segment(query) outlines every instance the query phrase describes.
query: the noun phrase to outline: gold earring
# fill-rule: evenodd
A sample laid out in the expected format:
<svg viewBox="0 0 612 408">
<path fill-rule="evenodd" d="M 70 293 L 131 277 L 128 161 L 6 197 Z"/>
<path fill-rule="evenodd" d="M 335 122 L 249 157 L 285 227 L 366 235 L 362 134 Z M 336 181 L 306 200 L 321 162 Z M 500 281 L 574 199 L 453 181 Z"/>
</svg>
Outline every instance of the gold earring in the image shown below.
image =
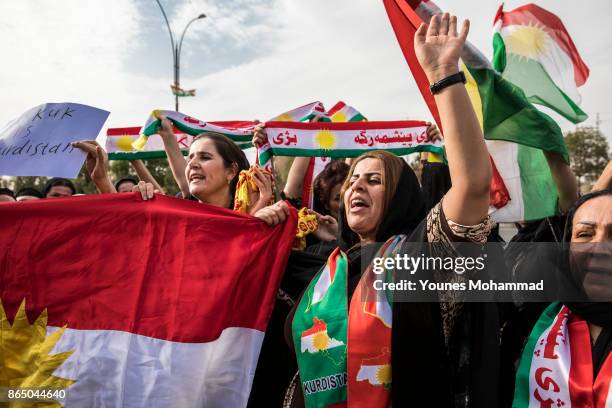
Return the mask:
<svg viewBox="0 0 612 408">
<path fill-rule="evenodd" d="M 227 182 L 228 185 L 232 184 L 231 183 L 231 179 L 228 179 Z"/>
</svg>

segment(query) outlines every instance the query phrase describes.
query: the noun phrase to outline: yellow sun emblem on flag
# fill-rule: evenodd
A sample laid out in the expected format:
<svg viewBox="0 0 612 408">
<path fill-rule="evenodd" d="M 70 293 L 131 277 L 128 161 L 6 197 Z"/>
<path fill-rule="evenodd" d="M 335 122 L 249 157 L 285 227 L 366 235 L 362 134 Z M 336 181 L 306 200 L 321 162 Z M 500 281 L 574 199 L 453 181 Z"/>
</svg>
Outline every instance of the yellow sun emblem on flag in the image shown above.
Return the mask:
<svg viewBox="0 0 612 408">
<path fill-rule="evenodd" d="M 47 325 L 47 310 L 45 309 L 31 325 L 25 313 L 25 298 L 19 308 L 12 325 L 10 324 L 0 301 L 0 367 L 6 367 L 0 371 L 0 388 L 17 388 L 66 389 L 77 381 L 58 377 L 53 375 L 54 371 L 63 364 L 73 351 L 54 354 L 49 354 L 64 333 L 65 327 L 58 330 L 46 337 Z M 35 406 L 56 407 L 62 407 L 57 401 L 41 403 Z"/>
<path fill-rule="evenodd" d="M 376 376 L 376 380 L 381 384 L 390 384 L 392 379 L 391 374 L 391 366 L 388 364 L 384 365 L 383 365 L 377 369 Z"/>
<path fill-rule="evenodd" d="M 515 54 L 527 58 L 533 58 L 542 55 L 546 52 L 548 39 L 548 35 L 543 28 L 536 24 L 528 23 L 530 24 L 521 26 L 509 34 L 505 41 L 509 53 Z"/>
<path fill-rule="evenodd" d="M 333 149 L 336 145 L 336 137 L 333 132 L 327 129 L 324 129 L 315 133 L 315 140 L 318 145 L 321 149 L 328 150 Z"/>
<path fill-rule="evenodd" d="M 331 118 L 332 122 L 347 122 L 347 117 L 345 113 L 341 111 L 337 111 L 339 112 L 334 113 Z"/>
<path fill-rule="evenodd" d="M 287 113 L 284 113 L 273 119 L 274 121 L 289 122 L 295 121 L 294 120 L 294 119 L 291 115 Z"/>
<path fill-rule="evenodd" d="M 122 151 L 132 151 L 133 149 L 132 145 L 133 139 L 131 136 L 127 135 L 121 135 L 115 139 L 115 143 L 118 149 Z"/>
<path fill-rule="evenodd" d="M 317 332 L 313 337 L 313 346 L 318 350 L 323 350 L 328 348 L 329 344 L 329 338 L 326 332 Z"/>
</svg>

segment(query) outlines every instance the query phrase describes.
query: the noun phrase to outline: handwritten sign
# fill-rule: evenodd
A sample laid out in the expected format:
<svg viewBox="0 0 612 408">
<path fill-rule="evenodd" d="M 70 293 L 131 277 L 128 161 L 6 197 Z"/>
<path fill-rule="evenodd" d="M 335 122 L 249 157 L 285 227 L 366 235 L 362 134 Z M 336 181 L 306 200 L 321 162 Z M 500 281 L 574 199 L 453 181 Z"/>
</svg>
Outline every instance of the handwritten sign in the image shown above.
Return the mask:
<svg viewBox="0 0 612 408">
<path fill-rule="evenodd" d="M 47 103 L 35 107 L 29 110 L 0 130 L 0 175 L 21 176 L 52 176 L 70 178 L 76 178 L 87 154 L 82 151 L 71 146 L 71 142 L 81 140 L 95 140 L 110 112 L 88 106 L 74 103 Z"/>
</svg>

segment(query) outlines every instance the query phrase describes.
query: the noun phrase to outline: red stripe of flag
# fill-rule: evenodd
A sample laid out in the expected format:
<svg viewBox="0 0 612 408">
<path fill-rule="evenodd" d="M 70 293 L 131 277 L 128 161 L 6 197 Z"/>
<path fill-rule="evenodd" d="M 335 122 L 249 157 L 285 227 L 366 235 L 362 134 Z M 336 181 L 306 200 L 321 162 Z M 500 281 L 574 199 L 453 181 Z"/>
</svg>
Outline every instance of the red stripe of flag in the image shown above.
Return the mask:
<svg viewBox="0 0 612 408">
<path fill-rule="evenodd" d="M 123 331 L 177 342 L 208 342 L 218 338 L 222 330 L 229 327 L 242 327 L 265 331 L 296 230 L 296 214 L 293 209 L 287 221 L 271 229 L 258 219 L 221 208 L 160 195 L 144 203 L 134 192 L 26 202 L 0 205 L 0 296 L 11 321 L 24 297 L 30 321 L 47 307 L 49 325 L 78 329 Z"/>
<path fill-rule="evenodd" d="M 593 396 L 592 392 L 593 380 L 592 355 L 591 351 L 589 330 L 586 321 L 579 318 L 574 314 L 571 314 L 568 320 L 568 329 L 567 331 L 570 343 L 571 364 L 569 374 L 568 384 L 571 402 L 571 406 L 582 407 L 593 407 Z"/>
<path fill-rule="evenodd" d="M 388 16 L 397 38 L 398 42 L 415 80 L 420 91 L 434 119 L 441 131 L 443 133 L 437 106 L 429 88 L 429 81 L 417 59 L 414 47 L 414 39 L 415 33 L 422 21 L 414 10 L 421 2 L 417 0 L 412 0 L 407 2 L 404 0 L 383 0 Z"/>
<path fill-rule="evenodd" d="M 612 353 L 609 353 L 596 378 L 595 383 L 593 389 L 595 396 L 595 407 L 606 407 L 607 398 L 610 392 L 610 388 L 612 384 Z"/>
<path fill-rule="evenodd" d="M 327 113 L 328 116 L 332 116 L 337 112 L 346 106 L 346 104 L 342 101 L 340 101 L 336 103 Z"/>
</svg>

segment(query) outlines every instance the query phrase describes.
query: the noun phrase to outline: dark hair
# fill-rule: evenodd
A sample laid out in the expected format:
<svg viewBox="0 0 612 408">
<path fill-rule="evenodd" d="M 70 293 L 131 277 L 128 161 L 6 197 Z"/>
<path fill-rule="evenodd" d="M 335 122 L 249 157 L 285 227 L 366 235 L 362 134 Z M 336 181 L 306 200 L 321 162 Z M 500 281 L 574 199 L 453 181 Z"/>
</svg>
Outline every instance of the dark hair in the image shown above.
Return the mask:
<svg viewBox="0 0 612 408">
<path fill-rule="evenodd" d="M 608 189 L 600 190 L 591 192 L 584 195 L 579 198 L 571 209 L 567 212 L 567 218 L 563 241 L 567 242 L 571 242 L 572 231 L 573 219 L 577 210 L 581 206 L 587 201 L 601 196 L 612 195 L 612 189 Z"/>
<path fill-rule="evenodd" d="M 243 151 L 229 138 L 221 133 L 211 132 L 204 132 L 194 137 L 192 144 L 198 140 L 206 138 L 212 141 L 217 151 L 223 160 L 225 168 L 230 169 L 235 164 L 237 168 L 236 174 L 229 184 L 230 192 L 230 208 L 233 208 L 234 198 L 240 171 L 249 169 L 249 163 Z"/>
<path fill-rule="evenodd" d="M 315 210 L 325 215 L 329 214 L 328 203 L 331 197 L 331 193 L 335 186 L 343 184 L 349 171 L 350 166 L 341 160 L 334 160 L 327 164 L 321 173 L 314 179 L 313 188 L 315 201 Z"/>
<path fill-rule="evenodd" d="M 413 170 L 407 165 L 405 161 L 391 153 L 384 151 L 370 151 L 359 156 L 352 164 L 341 191 L 343 197 L 350 185 L 350 176 L 359 162 L 367 158 L 374 158 L 380 160 L 383 168 L 382 181 L 385 188 L 382 219 L 378 223 L 376 233 L 376 241 L 383 242 L 394 235 L 403 234 L 410 236 L 425 218 L 425 203 L 418 180 Z M 357 234 L 351 230 L 347 220 L 345 204 L 341 203 L 338 222 L 340 247 L 346 251 L 358 248 L 360 240 Z"/>
<path fill-rule="evenodd" d="M 22 196 L 32 196 L 37 197 L 42 199 L 43 198 L 43 194 L 38 190 L 34 188 L 29 187 L 25 187 L 21 189 L 15 194 L 15 198 Z"/>
<path fill-rule="evenodd" d="M 114 185 L 116 190 L 118 191 L 120 186 L 125 183 L 128 182 L 130 182 L 134 184 L 134 185 L 138 184 L 138 182 L 135 178 L 131 177 L 124 177 L 116 181 Z"/>
<path fill-rule="evenodd" d="M 15 194 L 11 189 L 7 188 L 0 188 L 0 195 L 5 195 L 13 197 L 11 198 L 16 198 L 15 195 Z"/>
<path fill-rule="evenodd" d="M 43 197 L 46 197 L 52 187 L 59 186 L 64 186 L 70 188 L 72 192 L 72 195 L 76 194 L 76 189 L 73 183 L 69 180 L 68 179 L 55 177 L 55 178 L 50 179 L 46 184 L 43 190 Z"/>
</svg>

